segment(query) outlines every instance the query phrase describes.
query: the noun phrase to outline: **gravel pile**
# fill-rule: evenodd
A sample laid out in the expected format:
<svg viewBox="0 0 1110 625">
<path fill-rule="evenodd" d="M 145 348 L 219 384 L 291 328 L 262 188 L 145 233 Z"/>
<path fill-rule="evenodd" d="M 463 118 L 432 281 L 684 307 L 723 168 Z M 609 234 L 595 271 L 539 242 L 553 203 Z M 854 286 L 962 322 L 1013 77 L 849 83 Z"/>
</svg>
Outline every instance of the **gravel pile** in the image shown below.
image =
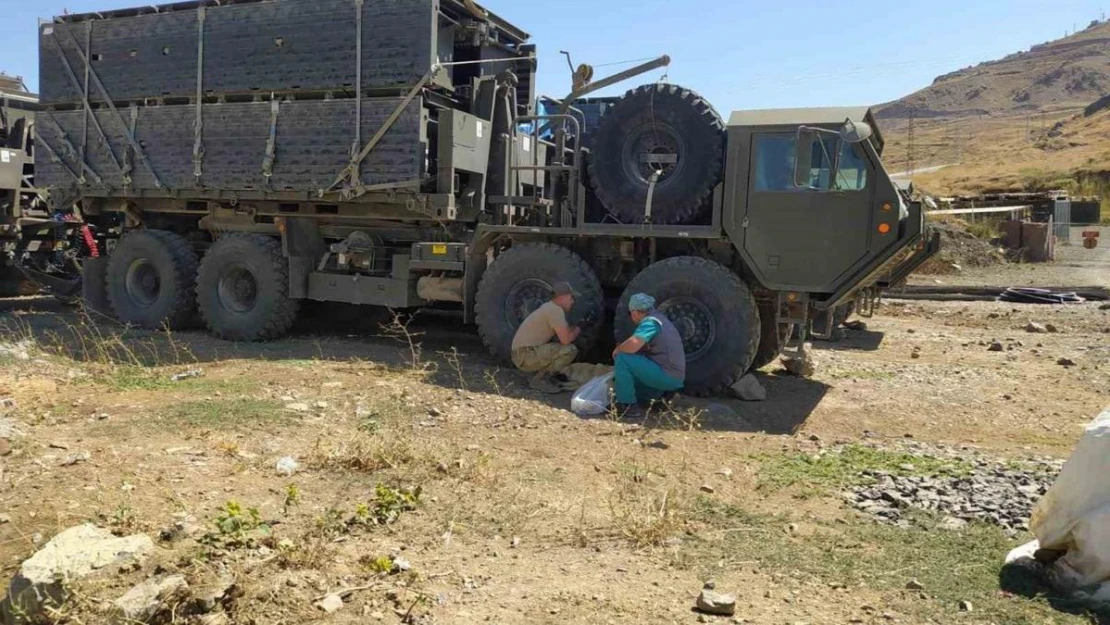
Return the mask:
<svg viewBox="0 0 1110 625">
<path fill-rule="evenodd" d="M 983 522 L 997 525 L 1012 533 L 1026 531 L 1033 508 L 1054 481 L 1060 467 L 1055 463 L 1033 463 L 1017 468 L 977 460 L 968 472 L 957 475 L 925 476 L 899 475 L 881 471 L 867 471 L 864 475 L 877 481 L 872 485 L 860 487 L 850 493 L 849 499 L 856 509 L 874 516 L 878 521 L 908 526 L 907 514 L 914 509 L 927 511 L 946 517 L 941 525 L 950 529 L 958 529 L 970 522 Z"/>
</svg>

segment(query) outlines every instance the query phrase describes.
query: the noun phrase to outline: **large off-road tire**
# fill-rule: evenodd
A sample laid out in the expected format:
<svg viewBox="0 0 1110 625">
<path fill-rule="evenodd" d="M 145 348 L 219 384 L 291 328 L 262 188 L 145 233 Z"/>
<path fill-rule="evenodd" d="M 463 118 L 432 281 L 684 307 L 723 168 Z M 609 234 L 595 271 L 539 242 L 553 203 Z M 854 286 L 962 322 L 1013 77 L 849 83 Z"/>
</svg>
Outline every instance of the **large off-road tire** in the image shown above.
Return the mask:
<svg viewBox="0 0 1110 625">
<path fill-rule="evenodd" d="M 774 303 L 759 306 L 761 335 L 758 349 L 750 369 L 754 371 L 762 368 L 772 363 L 780 355 L 790 339 L 792 327 L 790 324 L 778 324 Z"/>
<path fill-rule="evenodd" d="M 152 330 L 163 329 L 175 330 L 189 328 L 195 321 L 196 304 L 194 288 L 198 265 L 197 256 L 187 240 L 176 234 L 168 231 L 144 229 L 129 232 L 120 239 L 109 259 L 106 278 L 108 302 L 116 318 L 121 322 Z"/>
<path fill-rule="evenodd" d="M 669 84 L 652 84 L 630 91 L 606 113 L 593 139 L 593 152 L 589 160 L 589 171 L 593 190 L 609 212 L 625 223 L 642 223 L 645 219 L 645 209 L 652 172 L 661 171 L 653 196 L 651 222 L 662 224 L 688 223 L 698 217 L 723 175 L 724 125 L 719 115 L 708 102 L 690 90 Z M 650 154 L 678 158 L 674 163 L 649 162 Z"/>
<path fill-rule="evenodd" d="M 301 303 L 289 297 L 289 283 L 288 264 L 278 240 L 267 236 L 248 234 L 229 234 L 222 237 L 211 246 L 202 260 L 196 284 L 197 303 L 202 316 L 211 333 L 220 338 L 233 341 L 260 341 L 278 338 L 286 334 L 294 324 Z"/>
<path fill-rule="evenodd" d="M 527 316 L 552 297 L 551 286 L 560 281 L 569 282 L 579 294 L 573 311 L 567 315 L 568 323 L 574 325 L 583 319 L 588 319 L 576 344 L 581 355 L 587 353 L 595 342 L 604 312 L 604 303 L 601 285 L 595 272 L 579 255 L 561 246 L 544 243 L 517 244 L 499 255 L 485 272 L 479 285 L 475 301 L 476 322 L 482 339 L 493 355 L 503 361 L 510 362 L 512 341 L 518 328 Z"/>
<path fill-rule="evenodd" d="M 616 337 L 619 342 L 627 339 L 635 331 L 629 313 L 629 300 L 635 293 L 644 293 L 656 298 L 659 308 L 674 324 L 683 338 L 687 360 L 686 392 L 693 394 L 706 394 L 717 392 L 730 385 L 749 370 L 755 357 L 761 334 L 760 319 L 756 301 L 747 285 L 732 270 L 712 261 L 695 257 L 675 257 L 650 266 L 631 281 L 622 297 L 616 313 Z"/>
<path fill-rule="evenodd" d="M 34 289 L 22 272 L 18 268 L 0 265 L 0 298 L 19 297 L 33 293 Z"/>
</svg>

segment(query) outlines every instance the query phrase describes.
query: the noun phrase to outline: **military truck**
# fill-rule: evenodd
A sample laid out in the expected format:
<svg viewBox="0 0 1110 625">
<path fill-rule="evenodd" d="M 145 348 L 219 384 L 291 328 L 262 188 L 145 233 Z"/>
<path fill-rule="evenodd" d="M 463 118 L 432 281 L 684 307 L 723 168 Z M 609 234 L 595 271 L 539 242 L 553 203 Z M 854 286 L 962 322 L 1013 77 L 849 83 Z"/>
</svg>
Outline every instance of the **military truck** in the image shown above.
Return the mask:
<svg viewBox="0 0 1110 625">
<path fill-rule="evenodd" d="M 20 246 L 20 221 L 29 210 L 33 210 L 38 198 L 33 185 L 33 149 L 32 132 L 37 101 L 34 95 L 28 92 L 21 78 L 0 73 L 0 298 L 33 292 L 34 288 L 15 264 L 15 258 Z"/>
<path fill-rule="evenodd" d="M 233 3 L 195 2 L 57 17 L 39 26 L 42 99 L 35 173 L 53 203 L 76 202 L 95 231 L 101 258 L 85 262 L 85 299 L 108 307 L 120 321 L 147 328 L 187 328 L 199 317 L 214 336 L 237 341 L 272 340 L 288 332 L 305 300 L 405 309 L 452 308 L 476 328 L 495 357 L 508 360 L 513 334 L 525 316 L 550 297 L 552 283 L 569 281 L 581 294 L 570 321 L 584 323 L 580 349 L 629 335 L 627 299 L 638 290 L 654 294 L 682 332 L 689 361 L 688 390 L 713 391 L 775 358 L 792 328 L 855 298 L 918 253 L 925 227 L 920 207 L 902 198 L 881 163 L 882 139 L 867 108 L 739 111 L 726 124 L 711 105 L 689 89 L 661 82 L 637 87 L 611 106 L 587 137 L 575 106 L 594 92 L 669 64 L 667 56 L 597 81 L 588 65 L 573 72 L 571 93 L 536 112 L 536 49 L 526 32 L 470 0 L 244 0 Z"/>
<path fill-rule="evenodd" d="M 69 301 L 80 295 L 83 258 L 98 254 L 90 226 L 81 222 L 80 215 L 73 210 L 73 205 L 60 204 L 51 212 L 41 190 L 36 186 L 34 173 L 35 129 L 35 115 L 39 108 L 37 96 L 28 92 L 21 78 L 0 74 L 0 297 L 28 295 L 45 291 Z"/>
</svg>

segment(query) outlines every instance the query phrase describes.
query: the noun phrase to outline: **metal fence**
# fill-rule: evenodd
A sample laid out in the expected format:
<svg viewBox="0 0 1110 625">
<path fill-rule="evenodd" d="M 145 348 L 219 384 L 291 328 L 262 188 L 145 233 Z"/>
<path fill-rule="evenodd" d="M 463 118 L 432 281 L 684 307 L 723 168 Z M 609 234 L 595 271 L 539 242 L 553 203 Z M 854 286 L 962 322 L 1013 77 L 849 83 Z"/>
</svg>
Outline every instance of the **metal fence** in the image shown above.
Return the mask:
<svg viewBox="0 0 1110 625">
<path fill-rule="evenodd" d="M 1068 244 L 1071 239 L 1071 231 L 1070 226 L 1072 222 L 1071 213 L 1071 199 L 1065 196 L 1055 198 L 1054 205 L 1054 233 L 1059 244 Z"/>
</svg>

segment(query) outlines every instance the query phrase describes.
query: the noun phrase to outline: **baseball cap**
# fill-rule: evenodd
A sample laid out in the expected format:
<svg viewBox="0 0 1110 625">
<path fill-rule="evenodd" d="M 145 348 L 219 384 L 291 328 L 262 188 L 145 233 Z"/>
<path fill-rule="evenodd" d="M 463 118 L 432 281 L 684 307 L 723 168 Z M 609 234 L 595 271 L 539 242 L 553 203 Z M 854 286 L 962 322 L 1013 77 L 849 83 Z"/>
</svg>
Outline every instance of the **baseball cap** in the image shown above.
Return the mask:
<svg viewBox="0 0 1110 625">
<path fill-rule="evenodd" d="M 572 286 L 569 282 L 563 281 L 555 283 L 552 287 L 552 290 L 555 297 L 570 295 L 577 298 L 580 295 Z"/>
</svg>

